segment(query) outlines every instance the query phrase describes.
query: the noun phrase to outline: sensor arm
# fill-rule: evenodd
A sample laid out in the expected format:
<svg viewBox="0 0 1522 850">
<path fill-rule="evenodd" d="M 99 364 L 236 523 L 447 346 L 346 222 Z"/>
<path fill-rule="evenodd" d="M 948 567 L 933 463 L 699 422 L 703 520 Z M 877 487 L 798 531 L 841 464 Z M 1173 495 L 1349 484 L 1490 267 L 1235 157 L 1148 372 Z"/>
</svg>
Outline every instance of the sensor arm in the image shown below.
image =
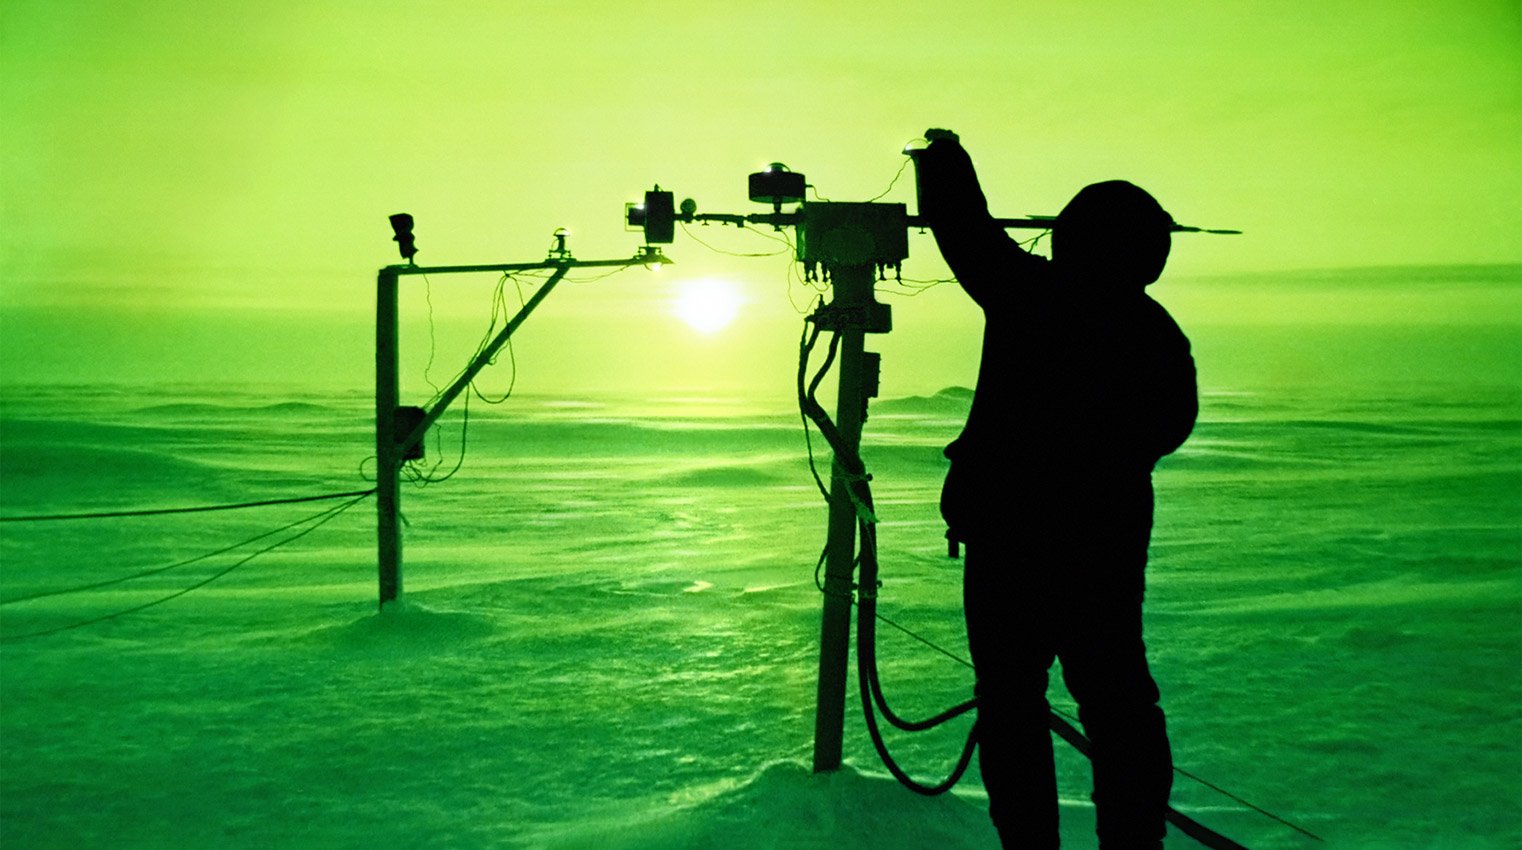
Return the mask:
<svg viewBox="0 0 1522 850">
<path fill-rule="evenodd" d="M 833 202 L 826 201 L 806 202 L 805 196 L 808 185 L 803 174 L 792 171 L 780 163 L 773 163 L 764 170 L 749 175 L 748 192 L 751 201 L 772 205 L 771 213 L 738 214 L 730 213 L 698 213 L 696 203 L 689 198 L 675 205 L 673 193 L 657 184 L 644 194 L 644 202 L 625 204 L 626 225 L 643 231 L 647 247 L 674 242 L 675 225 L 695 222 L 731 224 L 741 227 L 751 224 L 768 224 L 779 230 L 785 227 L 803 227 L 809 218 L 808 209 L 813 206 L 828 210 Z M 967 160 L 965 169 L 971 179 L 970 194 L 975 195 L 980 214 L 977 221 L 941 222 L 957 229 L 973 224 L 980 229 L 1028 229 L 1051 230 L 1055 222 L 1055 216 L 1031 216 L 1020 218 L 995 218 L 988 215 L 986 201 L 972 173 L 971 161 Z M 944 130 L 929 130 L 932 146 L 906 152 L 915 163 L 917 177 L 930 151 L 932 169 L 945 172 L 948 153 L 967 159 L 953 134 Z M 920 203 L 920 215 L 899 215 L 899 222 L 909 228 L 930 229 L 931 223 Z M 1171 232 L 1238 234 L 1239 230 L 1209 229 L 1173 224 Z M 781 209 L 785 205 L 800 205 L 786 213 Z M 968 203 L 953 203 L 954 208 L 967 209 Z M 942 153 L 949 143 L 951 151 Z M 980 237 L 986 240 L 994 233 Z"/>
<path fill-rule="evenodd" d="M 803 216 L 801 211 L 794 212 L 741 214 L 719 213 L 675 213 L 674 220 L 681 223 L 716 223 L 744 226 L 748 224 L 765 224 L 780 227 L 795 226 L 802 222 Z M 992 222 L 1000 228 L 1050 230 L 1055 222 L 1055 216 L 1029 216 L 1027 217 L 993 218 Z M 1243 231 L 1228 229 L 1210 229 L 1176 224 L 1171 227 L 1171 232 L 1216 234 L 1221 235 L 1239 235 Z M 928 229 L 931 225 L 924 215 L 910 215 L 905 217 L 905 224 L 910 228 Z"/>
<path fill-rule="evenodd" d="M 489 365 L 514 332 L 554 288 L 570 269 L 571 265 L 563 264 L 556 267 L 553 274 L 538 289 L 520 310 L 478 354 L 455 381 L 443 393 L 435 404 L 427 411 L 422 419 L 401 441 L 400 453 L 404 456 L 411 447 L 421 441 L 428 431 L 460 393 L 466 389 L 483 368 Z"/>
<path fill-rule="evenodd" d="M 670 262 L 657 253 L 648 253 L 625 259 L 584 261 L 572 259 L 548 260 L 536 263 L 421 267 L 415 266 L 396 266 L 391 268 L 398 274 L 409 274 L 477 272 L 499 272 L 504 273 L 541 269 L 554 269 L 553 274 L 538 289 L 520 310 L 477 355 L 454 382 L 447 388 L 419 422 L 399 441 L 398 456 L 403 455 L 426 436 L 428 430 L 442 415 L 449 406 L 493 359 L 514 333 L 571 269 L 581 267 L 624 267 L 654 262 Z"/>
</svg>

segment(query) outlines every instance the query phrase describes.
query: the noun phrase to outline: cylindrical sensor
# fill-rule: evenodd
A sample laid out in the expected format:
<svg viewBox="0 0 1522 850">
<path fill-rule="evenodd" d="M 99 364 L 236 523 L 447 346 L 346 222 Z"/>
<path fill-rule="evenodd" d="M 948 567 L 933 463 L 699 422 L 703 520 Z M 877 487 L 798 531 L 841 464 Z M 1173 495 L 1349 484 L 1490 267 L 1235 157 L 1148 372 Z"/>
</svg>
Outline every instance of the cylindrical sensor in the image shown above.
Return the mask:
<svg viewBox="0 0 1522 850">
<path fill-rule="evenodd" d="M 645 192 L 643 227 L 647 244 L 668 244 L 674 242 L 675 214 L 673 192 L 659 190 L 658 186 L 653 190 Z"/>
<path fill-rule="evenodd" d="M 766 170 L 749 175 L 748 187 L 750 201 L 770 204 L 775 207 L 787 203 L 802 203 L 805 198 L 806 179 L 802 173 L 792 172 L 782 163 L 772 163 Z"/>
</svg>

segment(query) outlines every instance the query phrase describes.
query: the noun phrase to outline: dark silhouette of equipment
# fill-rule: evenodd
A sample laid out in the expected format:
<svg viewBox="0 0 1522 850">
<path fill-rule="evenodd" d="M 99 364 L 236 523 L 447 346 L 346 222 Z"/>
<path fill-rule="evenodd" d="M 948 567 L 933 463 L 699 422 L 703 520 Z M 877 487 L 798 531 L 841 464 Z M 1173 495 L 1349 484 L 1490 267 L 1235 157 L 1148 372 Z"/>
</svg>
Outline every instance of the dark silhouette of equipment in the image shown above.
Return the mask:
<svg viewBox="0 0 1522 850">
<path fill-rule="evenodd" d="M 674 240 L 675 212 L 672 192 L 662 191 L 657 184 L 654 189 L 645 193 L 643 204 L 630 204 L 626 206 L 626 222 L 633 228 L 642 230 L 647 244 L 669 244 Z"/>
<path fill-rule="evenodd" d="M 427 412 L 424 408 L 416 406 L 399 406 L 396 411 L 396 423 L 395 438 L 399 441 L 403 440 L 427 418 Z M 422 440 L 417 440 L 406 447 L 400 456 L 403 461 L 424 460 L 426 442 Z"/>
<path fill-rule="evenodd" d="M 970 711 L 970 701 L 922 722 L 906 721 L 889 711 L 877 677 L 872 626 L 875 615 L 877 554 L 876 515 L 859 445 L 869 401 L 878 394 L 881 355 L 864 350 L 865 334 L 891 331 L 891 309 L 874 298 L 874 282 L 898 271 L 908 255 L 907 229 L 928 226 L 899 203 L 806 201 L 807 178 L 777 162 L 748 177 L 748 199 L 772 206 L 768 214 L 699 213 L 693 199 L 674 205 L 674 194 L 656 185 L 639 204 L 626 204 L 625 223 L 643 234 L 645 246 L 630 259 L 583 261 L 572 258 L 565 230 L 557 230 L 547 258 L 535 263 L 417 267 L 412 215 L 400 213 L 389 216 L 399 252 L 407 264 L 383 267 L 377 277 L 376 418 L 379 584 L 381 606 L 402 596 L 400 474 L 404 462 L 422 458 L 422 441 L 429 428 L 509 340 L 510 336 L 571 268 L 643 265 L 656 269 L 669 261 L 657 246 L 673 242 L 677 223 L 763 224 L 796 228 L 795 258 L 804 265 L 806 279 L 832 283 L 832 298 L 807 317 L 814 330 L 801 347 L 798 388 L 800 408 L 827 439 L 834 453 L 828 498 L 828 541 L 821 559 L 823 603 L 814 753 L 815 772 L 836 770 L 841 762 L 851 608 L 858 606 L 859 680 L 868 727 L 884 763 L 902 783 L 921 793 L 941 793 L 956 783 L 972 755 L 972 734 L 952 775 L 935 787 L 918 785 L 898 768 L 885 749 L 873 713 L 874 703 L 891 724 L 909 731 L 927 728 Z M 552 272 L 525 305 L 426 408 L 399 405 L 398 282 L 405 275 L 490 272 L 506 275 L 531 269 Z M 832 363 L 839 368 L 836 415 L 832 420 L 813 396 Z M 1171 809 L 1170 820 L 1214 848 L 1239 847 Z M 827 359 L 811 382 L 805 382 L 809 352 L 825 330 L 831 334 Z M 1052 230 L 1056 216 L 993 219 L 1000 227 Z M 1088 744 L 1077 730 L 1054 714 L 1051 727 L 1081 750 Z M 1239 233 L 1171 224 L 1171 232 Z M 858 556 L 855 540 L 859 528 L 863 545 Z M 859 564 L 859 583 L 852 582 Z"/>
<path fill-rule="evenodd" d="M 805 198 L 806 182 L 804 174 L 793 172 L 781 163 L 771 163 L 766 170 L 750 174 L 748 181 L 749 199 L 754 202 L 772 204 L 774 211 L 780 211 L 781 205 L 789 203 L 802 203 Z"/>
<path fill-rule="evenodd" d="M 773 207 L 766 214 L 697 213 L 697 204 L 688 198 L 673 212 L 670 193 L 657 186 L 645 195 L 644 204 L 626 206 L 626 224 L 644 231 L 647 245 L 672 241 L 674 224 L 695 222 L 796 228 L 795 257 L 804 267 L 805 279 L 832 283 L 831 299 L 807 318 L 814 328 L 801 347 L 798 381 L 800 408 L 828 440 L 834 455 L 827 497 L 829 515 L 821 586 L 823 601 L 813 763 L 815 772 L 836 770 L 841 763 L 852 604 L 858 607 L 858 676 L 868 729 L 886 766 L 905 786 L 929 795 L 950 789 L 967 766 L 972 750 L 972 735 L 950 777 L 935 786 L 922 785 L 909 778 L 888 754 L 877 728 L 874 705 L 892 725 L 913 732 L 963 714 L 973 706 L 968 702 L 921 722 L 904 721 L 887 709 L 877 678 L 870 621 L 875 616 L 877 547 L 876 521 L 867 474 L 858 448 L 870 398 L 877 396 L 880 355 L 864 350 L 865 334 L 891 331 L 891 308 L 875 300 L 874 283 L 891 272 L 896 278 L 908 251 L 907 229 L 928 226 L 901 203 L 805 201 L 806 177 L 776 162 L 765 170 L 749 175 L 748 199 Z M 831 420 L 813 394 L 832 363 L 839 369 L 836 414 Z M 811 382 L 806 380 L 808 357 L 822 331 L 832 334 L 826 362 Z M 1052 230 L 1055 216 L 993 219 L 999 227 Z M 1171 225 L 1172 232 L 1201 232 L 1200 228 Z M 858 554 L 856 542 L 859 529 L 862 544 Z"/>
<path fill-rule="evenodd" d="M 748 175 L 748 199 L 773 207 L 766 214 L 697 213 L 697 203 L 688 198 L 673 210 L 673 193 L 656 186 L 645 194 L 643 203 L 626 205 L 625 224 L 643 231 L 647 246 L 672 242 L 676 223 L 765 224 L 777 229 L 796 228 L 795 254 L 809 280 L 823 280 L 833 284 L 832 298 L 808 317 L 817 330 L 833 333 L 832 355 L 838 356 L 839 379 L 836 417 L 832 422 L 800 386 L 800 400 L 807 415 L 812 412 L 835 452 L 829 495 L 830 516 L 826 559 L 814 763 L 815 772 L 837 769 L 841 760 L 852 597 L 855 590 L 857 520 L 867 496 L 857 491 L 860 437 L 869 399 L 877 395 L 880 355 L 864 350 L 864 334 L 891 331 L 891 308 L 875 300 L 874 283 L 892 271 L 895 277 L 908 253 L 907 229 L 928 226 L 921 216 L 909 215 L 903 203 L 805 201 L 806 176 L 774 162 L 767 169 Z M 1051 230 L 1055 216 L 994 219 L 1000 227 Z M 1200 228 L 1172 225 L 1173 232 L 1201 232 Z M 912 159 L 918 150 L 905 150 Z"/>
<path fill-rule="evenodd" d="M 431 426 L 494 358 L 518 328 L 572 268 L 645 266 L 654 268 L 671 261 L 649 244 L 629 258 L 604 260 L 577 260 L 567 246 L 568 230 L 557 230 L 546 258 L 540 262 L 423 267 L 410 262 L 415 250 L 411 233 L 412 217 L 402 212 L 389 217 L 406 264 L 385 266 L 377 274 L 376 343 L 376 453 L 377 537 L 379 602 L 382 607 L 401 598 L 402 590 L 401 470 L 406 462 L 423 458 L 423 439 Z M 480 350 L 455 380 L 426 408 L 401 405 L 399 354 L 399 281 L 402 276 L 466 273 L 508 274 L 539 269 L 551 273 L 515 316 Z"/>
<path fill-rule="evenodd" d="M 417 252 L 413 232 L 414 221 L 412 215 L 405 213 L 399 213 L 389 216 L 389 220 L 394 233 L 393 240 L 398 243 L 398 250 L 403 259 L 411 263 Z"/>
</svg>

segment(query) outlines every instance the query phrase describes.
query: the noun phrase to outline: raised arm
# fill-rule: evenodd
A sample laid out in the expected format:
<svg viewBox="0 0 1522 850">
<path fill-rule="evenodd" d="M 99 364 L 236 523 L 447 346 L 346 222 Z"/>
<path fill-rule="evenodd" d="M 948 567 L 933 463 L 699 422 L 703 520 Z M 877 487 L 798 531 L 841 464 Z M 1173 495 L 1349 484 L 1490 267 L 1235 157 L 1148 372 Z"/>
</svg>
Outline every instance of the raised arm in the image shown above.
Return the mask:
<svg viewBox="0 0 1522 850">
<path fill-rule="evenodd" d="M 958 280 L 974 301 L 984 306 L 1029 269 L 1044 262 L 1020 247 L 991 216 L 970 158 L 954 134 L 943 130 L 930 130 L 926 132 L 929 145 L 914 154 L 919 184 L 919 213 L 929 225 L 945 260 Z"/>
</svg>

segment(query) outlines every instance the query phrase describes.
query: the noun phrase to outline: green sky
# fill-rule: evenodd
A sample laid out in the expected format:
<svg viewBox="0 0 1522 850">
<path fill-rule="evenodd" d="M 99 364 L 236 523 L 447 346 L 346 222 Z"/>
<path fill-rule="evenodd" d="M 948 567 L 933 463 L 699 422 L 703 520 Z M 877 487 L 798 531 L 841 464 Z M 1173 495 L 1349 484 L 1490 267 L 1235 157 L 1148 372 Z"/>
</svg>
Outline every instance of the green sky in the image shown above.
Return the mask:
<svg viewBox="0 0 1522 850">
<path fill-rule="evenodd" d="M 638 241 L 621 227 L 622 205 L 656 181 L 712 211 L 746 211 L 744 175 L 774 159 L 805 172 L 825 197 L 859 201 L 882 192 L 901 163 L 901 146 L 929 125 L 956 128 L 974 154 L 998 214 L 1054 213 L 1081 184 L 1121 176 L 1149 188 L 1182 222 L 1244 228 L 1247 236 L 1179 238 L 1169 272 L 1175 279 L 1304 268 L 1522 262 L 1522 13 L 1515 2 L 942 2 L 918 8 L 859 2 L 764 3 L 416 2 L 321 0 L 247 3 L 7 1 L 0 61 L 5 226 L 0 231 L 5 380 L 197 378 L 215 361 L 210 381 L 323 370 L 367 381 L 373 269 L 394 259 L 386 214 L 413 212 L 424 263 L 529 261 L 541 257 L 556 226 L 570 228 L 579 257 L 624 256 Z M 679 235 L 672 268 L 628 272 L 550 300 L 524 370 L 535 390 L 586 382 L 747 385 L 747 373 L 786 355 L 797 333 L 782 260 L 720 256 Z M 918 347 L 923 381 L 965 381 L 977 317 L 949 286 L 897 304 L 902 335 L 885 347 Z M 730 332 L 706 339 L 675 322 L 667 301 L 681 283 L 706 277 L 734 281 L 750 302 Z M 434 281 L 436 309 L 448 335 L 474 337 L 491 280 Z M 914 237 L 908 274 L 933 278 L 945 272 L 928 237 Z M 1239 308 L 1230 297 L 1192 300 L 1193 322 L 1230 322 Z M 742 253 L 773 247 L 755 235 L 706 229 L 704 239 Z M 1336 319 L 1347 309 L 1310 298 L 1291 311 Z M 415 343 L 421 293 L 409 293 L 409 342 Z M 913 202 L 909 174 L 888 198 Z"/>
</svg>

